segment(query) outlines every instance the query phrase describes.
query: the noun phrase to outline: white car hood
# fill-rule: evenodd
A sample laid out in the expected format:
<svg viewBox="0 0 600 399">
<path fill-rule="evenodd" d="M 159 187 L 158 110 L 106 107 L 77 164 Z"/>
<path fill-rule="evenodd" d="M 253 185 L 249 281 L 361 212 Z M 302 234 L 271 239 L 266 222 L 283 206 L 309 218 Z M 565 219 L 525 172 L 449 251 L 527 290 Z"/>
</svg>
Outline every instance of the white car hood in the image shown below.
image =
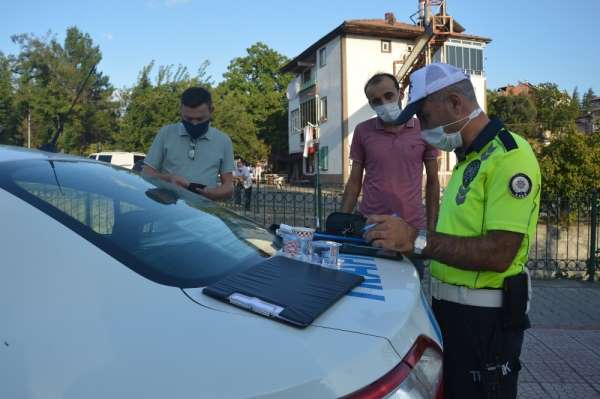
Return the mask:
<svg viewBox="0 0 600 399">
<path fill-rule="evenodd" d="M 402 358 L 406 354 L 419 335 L 425 334 L 437 342 L 441 346 L 441 334 L 424 296 L 416 270 L 409 261 L 398 261 L 354 255 L 342 255 L 342 270 L 362 275 L 366 280 L 316 319 L 313 325 L 328 328 L 353 332 L 386 338 Z M 202 294 L 202 287 L 184 290 L 189 297 L 197 303 L 216 310 L 251 317 L 260 317 Z"/>
<path fill-rule="evenodd" d="M 301 330 L 247 313 L 235 314 L 236 309 L 223 304 L 224 311 L 216 311 L 194 303 L 178 288 L 160 285 L 140 276 L 67 228 L 0 189 L 0 216 L 4 229 L 0 230 L 3 276 L 0 280 L 0 315 L 2 319 L 0 334 L 0 372 L 3 377 L 0 386 L 0 398 L 46 399 L 163 398 L 251 398 L 271 399 L 336 398 L 357 390 L 375 381 L 399 363 L 401 358 L 386 339 L 314 326 Z M 22 245 L 36 236 L 35 250 L 24 250 Z"/>
</svg>

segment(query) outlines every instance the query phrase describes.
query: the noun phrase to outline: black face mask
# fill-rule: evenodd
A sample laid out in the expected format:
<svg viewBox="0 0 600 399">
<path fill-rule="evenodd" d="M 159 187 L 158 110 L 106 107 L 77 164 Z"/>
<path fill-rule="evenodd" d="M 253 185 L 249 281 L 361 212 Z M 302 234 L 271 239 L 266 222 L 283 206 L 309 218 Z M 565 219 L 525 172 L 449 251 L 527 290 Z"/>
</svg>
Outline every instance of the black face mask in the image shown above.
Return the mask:
<svg viewBox="0 0 600 399">
<path fill-rule="evenodd" d="M 197 124 L 193 124 L 182 119 L 182 123 L 188 133 L 192 138 L 196 139 L 204 135 L 205 135 L 208 130 L 210 122 L 210 120 Z"/>
</svg>

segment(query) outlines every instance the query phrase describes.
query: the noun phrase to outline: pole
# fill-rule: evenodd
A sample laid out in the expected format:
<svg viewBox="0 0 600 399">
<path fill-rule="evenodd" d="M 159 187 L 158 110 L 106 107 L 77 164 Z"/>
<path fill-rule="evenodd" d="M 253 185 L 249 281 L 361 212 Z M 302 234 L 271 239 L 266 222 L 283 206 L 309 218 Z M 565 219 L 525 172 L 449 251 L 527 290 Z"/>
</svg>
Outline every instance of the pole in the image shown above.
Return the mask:
<svg viewBox="0 0 600 399">
<path fill-rule="evenodd" d="M 320 153 L 319 144 L 317 143 L 315 154 L 316 170 L 316 180 L 315 178 L 316 185 L 315 189 L 316 205 L 316 227 L 318 231 L 320 227 L 322 216 L 321 190 L 320 181 Z"/>
<path fill-rule="evenodd" d="M 261 174 L 263 173 L 259 173 L 259 169 L 260 167 L 258 162 L 257 162 L 254 169 L 256 180 L 256 185 L 257 185 L 255 197 L 256 198 L 255 203 L 255 208 L 256 212 L 254 213 L 259 213 L 260 211 L 260 182 Z"/>
<path fill-rule="evenodd" d="M 31 148 L 31 120 L 30 115 L 31 117 L 30 109 L 29 107 L 28 112 L 27 132 L 28 138 L 28 148 Z"/>
<path fill-rule="evenodd" d="M 588 266 L 588 282 L 594 282 L 595 273 L 596 269 L 596 256 L 597 258 L 596 248 L 598 220 L 598 193 L 596 189 L 592 190 L 591 207 L 591 225 L 589 253 Z"/>
<path fill-rule="evenodd" d="M 320 229 L 322 214 L 321 194 L 320 179 L 319 148 L 320 144 L 319 135 L 319 124 L 313 124 L 309 122 L 306 124 L 313 129 L 313 145 L 315 149 L 312 162 L 314 172 L 308 173 L 308 169 L 310 165 L 310 157 L 303 159 L 303 167 L 305 173 L 315 176 L 314 197 L 314 209 L 315 225 L 316 229 Z M 304 140 L 307 140 L 306 136 Z"/>
</svg>

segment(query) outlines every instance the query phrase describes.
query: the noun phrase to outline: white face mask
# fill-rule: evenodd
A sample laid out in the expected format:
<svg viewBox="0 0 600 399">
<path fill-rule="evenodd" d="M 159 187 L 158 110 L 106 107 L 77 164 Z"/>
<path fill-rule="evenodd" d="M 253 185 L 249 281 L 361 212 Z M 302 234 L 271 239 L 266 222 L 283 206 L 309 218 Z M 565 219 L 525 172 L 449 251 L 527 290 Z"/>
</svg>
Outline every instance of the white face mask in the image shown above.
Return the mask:
<svg viewBox="0 0 600 399">
<path fill-rule="evenodd" d="M 377 114 L 380 119 L 387 123 L 391 123 L 395 121 L 400 115 L 402 110 L 397 102 L 392 102 L 372 107 Z"/>
<path fill-rule="evenodd" d="M 477 108 L 470 113 L 471 114 L 464 118 L 447 124 L 430 129 L 424 129 L 421 133 L 424 140 L 431 145 L 441 150 L 448 152 L 458 148 L 462 147 L 463 143 L 461 131 L 474 119 L 483 111 L 479 108 Z M 443 130 L 446 127 L 465 120 L 468 120 L 459 131 L 452 133 L 447 133 Z"/>
</svg>

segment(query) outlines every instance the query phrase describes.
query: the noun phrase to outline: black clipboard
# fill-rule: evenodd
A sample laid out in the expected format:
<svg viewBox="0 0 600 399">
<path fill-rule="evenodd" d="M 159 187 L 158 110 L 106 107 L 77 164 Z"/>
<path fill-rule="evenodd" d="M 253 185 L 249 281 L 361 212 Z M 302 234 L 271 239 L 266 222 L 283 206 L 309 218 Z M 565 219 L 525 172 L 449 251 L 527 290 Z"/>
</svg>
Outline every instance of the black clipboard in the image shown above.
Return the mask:
<svg viewBox="0 0 600 399">
<path fill-rule="evenodd" d="M 277 256 L 268 259 L 243 271 L 232 274 L 217 282 L 202 289 L 204 294 L 230 304 L 267 317 L 301 328 L 307 327 L 321 314 L 356 286 L 365 281 L 362 276 L 342 271 L 325 268 L 318 265 L 307 263 L 281 256 Z"/>
</svg>

